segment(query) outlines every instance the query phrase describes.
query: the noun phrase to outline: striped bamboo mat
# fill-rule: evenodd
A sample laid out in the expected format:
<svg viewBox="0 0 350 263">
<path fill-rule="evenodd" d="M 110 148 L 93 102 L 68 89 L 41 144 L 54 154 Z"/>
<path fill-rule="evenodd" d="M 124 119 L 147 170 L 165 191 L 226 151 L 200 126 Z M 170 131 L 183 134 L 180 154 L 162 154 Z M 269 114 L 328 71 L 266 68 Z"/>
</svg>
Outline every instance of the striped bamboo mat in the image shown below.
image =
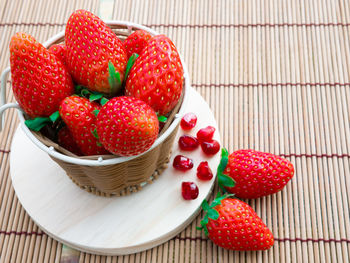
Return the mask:
<svg viewBox="0 0 350 263">
<path fill-rule="evenodd" d="M 13 111 L 7 111 L 5 131 L 0 135 L 0 262 L 216 262 L 349 262 L 350 244 L 350 165 L 350 102 L 350 2 L 346 0 L 319 0 L 297 1 L 269 0 L 201 1 L 172 0 L 96 1 L 1 0 L 0 5 L 0 71 L 9 65 L 8 45 L 11 36 L 18 31 L 26 31 L 42 41 L 62 30 L 69 15 L 74 9 L 85 8 L 107 19 L 127 20 L 143 24 L 169 36 L 182 54 L 188 66 L 193 87 L 202 94 L 214 112 L 218 122 L 224 146 L 231 151 L 241 148 L 253 148 L 278 154 L 291 160 L 296 169 L 296 175 L 283 191 L 275 195 L 248 202 L 257 212 L 275 235 L 275 245 L 267 252 L 235 252 L 224 250 L 214 245 L 195 229 L 199 222 L 200 216 L 179 235 L 163 245 L 138 254 L 116 257 L 106 257 L 80 253 L 63 246 L 43 233 L 26 214 L 15 195 L 9 175 L 9 151 L 12 137 L 18 122 Z M 7 97 L 12 100 L 10 92 Z"/>
</svg>

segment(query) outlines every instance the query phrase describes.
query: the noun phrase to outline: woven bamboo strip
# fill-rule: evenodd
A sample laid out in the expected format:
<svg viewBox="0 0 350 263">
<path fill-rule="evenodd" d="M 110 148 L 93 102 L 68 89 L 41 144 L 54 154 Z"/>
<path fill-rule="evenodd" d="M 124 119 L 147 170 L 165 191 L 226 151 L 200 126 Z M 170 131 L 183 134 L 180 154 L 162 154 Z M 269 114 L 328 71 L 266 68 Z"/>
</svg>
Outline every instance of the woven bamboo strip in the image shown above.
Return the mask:
<svg viewBox="0 0 350 263">
<path fill-rule="evenodd" d="M 160 26 L 159 31 L 169 34 L 183 52 L 188 62 L 194 83 L 277 83 L 298 82 L 314 83 L 333 82 L 346 83 L 350 80 L 347 68 L 349 61 L 349 28 L 343 27 L 318 28 L 312 27 L 293 27 L 215 28 L 180 28 Z M 218 119 L 223 142 L 231 151 L 244 146 L 277 153 L 336 154 L 348 153 L 349 148 L 349 126 L 345 124 L 349 119 L 349 88 L 325 86 L 281 87 L 277 85 L 272 87 L 259 87 L 238 88 L 222 87 L 212 88 L 208 86 L 196 88 L 210 104 Z M 272 228 L 275 235 L 281 238 L 306 238 L 347 239 L 349 230 L 348 214 L 349 193 L 349 162 L 348 158 L 290 158 L 297 166 L 297 181 L 292 181 L 284 191 L 272 197 L 249 202 Z M 254 5 L 251 0 L 244 3 L 230 2 L 231 8 L 227 8 L 228 2 L 223 1 L 216 5 L 206 2 L 202 4 L 186 2 L 156 4 L 156 1 L 147 1 L 141 6 L 136 0 L 132 5 L 140 8 L 131 12 L 129 4 L 120 5 L 120 15 L 127 20 L 138 19 L 142 23 L 202 24 L 313 23 L 332 23 L 349 21 L 348 1 L 343 1 L 337 6 L 328 2 L 318 1 L 305 2 L 261 1 Z M 196 248 L 195 258 L 214 262 L 219 261 L 228 262 L 233 259 L 252 262 L 269 261 L 279 257 L 281 262 L 288 261 L 290 254 L 293 261 L 304 259 L 315 261 L 347 260 L 349 247 L 348 243 L 310 242 L 277 242 L 278 246 L 267 253 L 234 253 L 221 250 L 206 241 L 188 241 L 187 236 L 195 237 L 192 224 L 191 232 L 187 229 L 179 236 L 185 240 L 178 242 L 177 252 L 183 252 L 184 257 L 180 256 L 176 258 L 177 262 L 192 261 L 192 246 L 189 256 L 185 250 L 188 244 L 194 243 Z M 170 9 L 189 9 L 191 20 L 185 16 L 169 16 Z M 14 126 L 8 125 L 6 130 L 11 132 L 6 140 L 2 140 L 3 145 L 7 148 Z M 157 7 L 156 12 L 147 14 L 142 10 L 148 5 Z M 118 262 L 127 261 L 134 262 L 135 256 L 118 257 Z M 234 11 L 229 22 L 221 9 L 230 10 Z M 169 251 L 169 260 L 172 243 L 176 245 L 177 240 L 168 242 L 163 251 Z M 149 262 L 148 253 L 143 257 L 136 256 L 138 262 Z M 16 206 L 14 199 L 9 204 L 2 195 L 2 203 Z M 87 256 L 87 262 L 103 260 Z M 151 254 L 152 261 L 159 252 L 154 249 Z M 6 222 L 17 217 L 9 213 Z M 10 250 L 12 240 L 10 236 L 6 250 Z M 333 11 L 338 8 L 342 10 L 340 17 Z M 7 162 L 7 154 L 2 154 L 2 160 Z M 339 230 L 335 231 L 333 224 L 337 224 Z M 39 37 L 44 40 L 47 35 L 43 34 Z M 8 119 L 12 118 L 15 114 L 8 114 Z M 214 64 L 217 72 L 212 70 Z M 21 236 L 20 240 L 28 240 Z M 209 251 L 203 251 L 208 247 Z"/>
</svg>

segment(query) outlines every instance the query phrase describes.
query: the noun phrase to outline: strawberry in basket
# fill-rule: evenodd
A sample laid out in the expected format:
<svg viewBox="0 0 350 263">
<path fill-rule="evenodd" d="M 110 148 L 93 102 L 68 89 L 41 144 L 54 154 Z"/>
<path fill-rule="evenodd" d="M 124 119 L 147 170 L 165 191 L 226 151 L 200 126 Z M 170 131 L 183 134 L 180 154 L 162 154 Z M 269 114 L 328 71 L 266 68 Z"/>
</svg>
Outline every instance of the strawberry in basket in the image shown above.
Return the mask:
<svg viewBox="0 0 350 263">
<path fill-rule="evenodd" d="M 61 104 L 59 110 L 60 115 L 64 122 L 67 126 L 80 150 L 84 155 L 94 155 L 109 154 L 103 147 L 98 140 L 96 135 L 94 132 L 96 128 L 96 117 L 93 110 L 99 110 L 101 106 L 97 103 L 88 101 L 88 99 L 76 96 L 71 96 L 64 99 Z"/>
<path fill-rule="evenodd" d="M 97 132 L 101 142 L 106 149 L 111 152 L 118 155 L 125 156 L 137 155 L 144 152 L 150 148 L 157 138 L 159 127 L 157 116 L 151 107 L 141 100 L 131 97 L 122 96 L 120 97 L 116 97 L 108 101 L 102 108 L 98 114 L 97 119 Z"/>
<path fill-rule="evenodd" d="M 66 28 L 65 35 L 66 49 L 67 65 L 70 72 L 76 82 L 87 87 L 91 90 L 101 92 L 110 95 L 114 95 L 118 93 L 121 87 L 124 77 L 127 61 L 126 51 L 122 42 L 102 20 L 93 14 L 85 10 L 76 10 L 69 18 Z"/>
<path fill-rule="evenodd" d="M 178 52 L 170 39 L 163 35 L 157 35 L 151 39 L 136 60 L 127 78 L 125 90 L 126 95 L 138 98 L 150 105 L 158 114 L 165 115 L 173 109 L 179 100 L 182 92 L 183 82 L 183 69 Z"/>
<path fill-rule="evenodd" d="M 60 103 L 64 98 L 73 94 L 74 88 L 72 80 L 66 68 L 60 60 L 31 36 L 25 33 L 18 32 L 11 38 L 10 47 L 10 57 L 11 69 L 12 87 L 14 95 L 21 108 L 31 117 L 47 117 L 58 110 Z"/>
<path fill-rule="evenodd" d="M 139 55 L 147 44 L 149 40 L 150 40 L 152 36 L 147 31 L 141 30 L 137 30 L 128 36 L 126 40 L 124 41 L 124 45 L 126 49 L 128 57 L 129 57 L 134 53 L 138 54 Z"/>
<path fill-rule="evenodd" d="M 63 44 L 55 44 L 51 46 L 50 45 L 49 50 L 50 52 L 58 57 L 65 66 L 66 64 L 66 46 Z"/>
</svg>

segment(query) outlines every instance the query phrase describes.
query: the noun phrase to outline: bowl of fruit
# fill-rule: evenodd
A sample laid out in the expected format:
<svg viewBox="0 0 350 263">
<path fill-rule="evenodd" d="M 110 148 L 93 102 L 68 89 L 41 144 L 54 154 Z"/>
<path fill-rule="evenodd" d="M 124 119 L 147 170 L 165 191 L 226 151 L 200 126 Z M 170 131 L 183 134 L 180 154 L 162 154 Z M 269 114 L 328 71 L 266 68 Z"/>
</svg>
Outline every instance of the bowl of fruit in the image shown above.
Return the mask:
<svg viewBox="0 0 350 263">
<path fill-rule="evenodd" d="M 102 196 L 125 195 L 139 190 L 146 184 L 157 178 L 166 167 L 181 118 L 185 112 L 190 86 L 188 71 L 175 46 L 169 38 L 141 25 L 122 21 L 104 21 L 86 10 L 76 10 L 69 18 L 65 29 L 42 44 L 26 33 L 20 32 L 13 36 L 10 43 L 10 67 L 4 70 L 1 76 L 0 127 L 2 113 L 9 108 L 17 108 L 22 129 L 35 145 L 45 152 L 62 167 L 74 183 L 89 192 Z M 5 90 L 11 72 L 11 84 L 16 103 L 5 103 Z"/>
</svg>

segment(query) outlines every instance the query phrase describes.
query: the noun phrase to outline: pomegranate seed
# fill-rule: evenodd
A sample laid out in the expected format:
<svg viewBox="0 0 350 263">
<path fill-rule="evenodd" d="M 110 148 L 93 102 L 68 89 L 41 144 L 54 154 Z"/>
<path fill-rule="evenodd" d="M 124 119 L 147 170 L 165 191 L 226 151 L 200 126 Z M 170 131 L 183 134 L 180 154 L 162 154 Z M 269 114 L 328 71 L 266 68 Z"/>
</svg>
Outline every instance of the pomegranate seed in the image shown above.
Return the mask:
<svg viewBox="0 0 350 263">
<path fill-rule="evenodd" d="M 188 135 L 184 135 L 179 138 L 179 142 L 178 143 L 181 150 L 187 151 L 191 151 L 196 149 L 199 145 L 198 139 L 195 137 Z"/>
<path fill-rule="evenodd" d="M 215 130 L 216 129 L 212 126 L 207 126 L 207 127 L 200 129 L 197 133 L 197 137 L 200 142 L 208 142 L 212 140 Z"/>
<path fill-rule="evenodd" d="M 174 159 L 173 163 L 173 167 L 178 170 L 185 171 L 189 170 L 193 168 L 193 163 L 192 159 L 189 158 L 185 156 L 181 155 L 177 155 Z"/>
<path fill-rule="evenodd" d="M 197 177 L 202 180 L 211 180 L 213 178 L 213 174 L 209 166 L 207 161 L 202 161 L 197 168 Z"/>
<path fill-rule="evenodd" d="M 189 113 L 185 114 L 181 120 L 180 126 L 181 124 L 182 129 L 186 130 L 190 130 L 195 127 L 195 126 L 197 122 L 197 116 L 193 113 Z"/>
<path fill-rule="evenodd" d="M 201 143 L 201 147 L 204 153 L 208 155 L 213 155 L 217 153 L 220 149 L 220 145 L 218 141 L 214 140 L 209 141 L 211 142 L 203 142 Z"/>
<path fill-rule="evenodd" d="M 194 182 L 182 182 L 182 195 L 185 200 L 193 200 L 197 198 L 199 193 L 199 190 L 197 186 Z"/>
</svg>

